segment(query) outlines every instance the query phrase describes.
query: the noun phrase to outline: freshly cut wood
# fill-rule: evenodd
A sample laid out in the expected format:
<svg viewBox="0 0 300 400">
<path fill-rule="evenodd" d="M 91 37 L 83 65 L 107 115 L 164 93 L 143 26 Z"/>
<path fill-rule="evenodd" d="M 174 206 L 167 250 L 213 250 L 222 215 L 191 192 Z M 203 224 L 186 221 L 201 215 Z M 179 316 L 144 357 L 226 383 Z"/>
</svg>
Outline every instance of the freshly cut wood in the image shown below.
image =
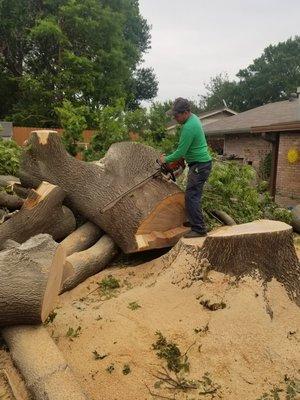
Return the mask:
<svg viewBox="0 0 300 400">
<path fill-rule="evenodd" d="M 31 190 L 20 211 L 15 214 L 10 218 L 0 225 L 0 250 L 7 239 L 11 239 L 21 243 L 33 236 L 40 233 L 48 233 L 56 240 L 64 239 L 68 235 L 76 228 L 76 222 L 73 213 L 67 208 L 61 205 L 66 193 L 58 187 L 43 181 L 37 190 Z"/>
<path fill-rule="evenodd" d="M 113 240 L 107 235 L 105 235 L 100 239 L 90 248 L 84 251 L 74 253 L 66 258 L 65 268 L 72 272 L 63 283 L 61 293 L 72 289 L 89 277 L 96 274 L 106 267 L 108 263 L 112 260 L 117 253 L 117 247 Z"/>
<path fill-rule="evenodd" d="M 98 226 L 90 222 L 86 222 L 64 239 L 60 244 L 64 246 L 66 253 L 66 257 L 76 252 L 80 252 L 87 249 L 93 245 L 94 245 L 96 241 L 100 238 L 103 232 Z"/>
<path fill-rule="evenodd" d="M 21 208 L 24 202 L 24 200 L 18 196 L 9 194 L 4 191 L 0 191 L 0 207 L 4 207 L 9 209 L 10 210 L 15 210 Z"/>
<path fill-rule="evenodd" d="M 13 360 L 15 364 L 22 374 L 26 382 L 26 385 L 36 400 L 88 400 L 88 398 L 84 393 L 77 382 L 75 376 L 61 353 L 50 337 L 46 330 L 41 326 L 37 327 L 31 326 L 16 326 L 12 327 L 8 327 L 2 330 L 2 335 L 8 346 Z"/>
<path fill-rule="evenodd" d="M 284 285 L 291 298 L 300 304 L 300 267 L 293 241 L 292 227 L 282 222 L 267 220 L 258 220 L 250 223 L 232 226 L 222 227 L 214 231 L 205 238 L 195 239 L 181 239 L 181 246 L 191 247 L 191 251 L 198 252 L 199 259 L 206 258 L 214 269 L 227 274 L 231 274 L 238 277 L 253 274 L 258 271 L 265 280 L 269 281 L 274 278 Z"/>
<path fill-rule="evenodd" d="M 188 230 L 182 225 L 186 218 L 184 204 L 184 194 L 174 182 L 167 182 L 160 177 L 148 177 L 157 171 L 156 159 L 160 153 L 148 146 L 133 142 L 125 142 L 113 144 L 105 156 L 98 165 L 81 161 L 70 156 L 64 148 L 58 135 L 51 131 L 38 131 L 31 134 L 28 149 L 25 153 L 20 172 L 21 184 L 33 186 L 38 181 L 45 180 L 61 187 L 67 192 L 67 200 L 71 203 L 71 208 L 77 210 L 90 221 L 101 227 L 122 249 L 126 253 L 174 245 L 182 234 Z M 116 199 L 135 185 L 139 186 L 116 202 Z M 146 179 L 143 185 L 138 184 Z"/>
<path fill-rule="evenodd" d="M 17 177 L 10 175 L 0 175 L 0 186 L 4 188 L 8 187 L 15 183 L 20 183 L 19 177 L 18 179 Z"/>
<path fill-rule="evenodd" d="M 37 235 L 21 245 L 18 246 L 10 240 L 9 248 L 0 252 L 0 273 L 1 277 L 0 292 L 0 326 L 5 326 L 23 324 L 37 324 L 42 322 L 46 319 L 53 308 L 59 292 L 65 259 L 64 249 L 60 246 L 48 235 Z"/>
</svg>

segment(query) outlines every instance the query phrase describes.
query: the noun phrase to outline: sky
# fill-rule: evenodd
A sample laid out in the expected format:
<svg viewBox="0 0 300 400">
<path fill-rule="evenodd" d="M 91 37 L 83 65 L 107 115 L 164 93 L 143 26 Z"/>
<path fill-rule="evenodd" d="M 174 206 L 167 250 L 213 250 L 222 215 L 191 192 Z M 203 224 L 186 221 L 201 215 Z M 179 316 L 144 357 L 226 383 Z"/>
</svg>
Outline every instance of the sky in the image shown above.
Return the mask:
<svg viewBox="0 0 300 400">
<path fill-rule="evenodd" d="M 300 0 L 163 0 L 140 0 L 140 12 L 152 27 L 152 35 L 151 48 L 144 58 L 144 66 L 153 67 L 159 82 L 159 91 L 156 100 L 162 101 L 182 97 L 197 100 L 198 96 L 205 93 L 205 84 L 209 82 L 210 78 L 220 73 L 228 73 L 230 78 L 234 78 L 236 73 L 242 68 L 247 67 L 253 60 L 261 55 L 266 46 L 287 40 L 291 36 L 300 35 Z"/>
</svg>

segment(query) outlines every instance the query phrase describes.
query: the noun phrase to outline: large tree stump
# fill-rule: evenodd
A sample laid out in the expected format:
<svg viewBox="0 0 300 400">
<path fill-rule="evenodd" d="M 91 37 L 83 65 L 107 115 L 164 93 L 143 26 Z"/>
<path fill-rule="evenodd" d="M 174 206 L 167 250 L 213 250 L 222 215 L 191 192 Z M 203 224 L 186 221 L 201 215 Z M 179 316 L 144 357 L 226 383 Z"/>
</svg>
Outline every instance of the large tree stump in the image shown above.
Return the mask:
<svg viewBox="0 0 300 400">
<path fill-rule="evenodd" d="M 67 257 L 65 265 L 65 269 L 69 272 L 67 278 L 63 281 L 61 293 L 72 289 L 91 276 L 96 274 L 106 267 L 108 263 L 112 260 L 117 253 L 117 247 L 113 240 L 107 235 L 105 235 L 96 242 L 93 246 L 86 250 L 79 252 L 77 252 Z"/>
<path fill-rule="evenodd" d="M 0 225 L 0 250 L 7 239 L 11 239 L 21 243 L 33 236 L 40 233 L 48 233 L 56 240 L 64 239 L 68 235 L 76 228 L 76 222 L 73 213 L 66 207 L 62 206 L 62 202 L 65 196 L 65 192 L 58 187 L 43 181 L 37 190 L 31 190 L 20 211 L 15 214 L 10 218 Z"/>
<path fill-rule="evenodd" d="M 0 326 L 16 325 L 21 324 L 36 324 L 44 321 L 52 310 L 60 289 L 63 270 L 63 265 L 65 261 L 65 255 L 63 247 L 58 245 L 49 235 L 37 235 L 21 245 L 9 243 L 9 248 L 0 252 L 0 274 L 1 278 L 0 289 Z"/>
<path fill-rule="evenodd" d="M 73 208 L 77 210 L 89 220 L 99 226 L 127 253 L 173 245 L 187 229 L 181 225 L 185 220 L 184 195 L 177 185 L 159 178 L 149 178 L 144 184 L 117 201 L 115 200 L 130 188 L 143 180 L 156 171 L 158 152 L 150 147 L 131 142 L 117 143 L 111 146 L 106 155 L 98 165 L 77 160 L 69 155 L 65 150 L 58 135 L 51 131 L 38 131 L 31 134 L 28 148 L 25 153 L 20 172 L 20 178 L 23 185 L 34 185 L 41 180 L 45 180 L 61 187 L 67 192 L 67 199 Z"/>
<path fill-rule="evenodd" d="M 258 220 L 250 223 L 232 226 L 222 227 L 211 233 L 205 238 L 191 239 L 182 239 L 175 249 L 171 251 L 170 257 L 177 257 L 182 249 L 192 254 L 198 264 L 203 259 L 207 259 L 213 269 L 221 272 L 239 277 L 246 275 L 254 275 L 258 272 L 265 281 L 269 281 L 274 278 L 284 285 L 290 297 L 300 305 L 300 267 L 293 241 L 292 228 L 283 222 L 267 220 Z"/>
</svg>

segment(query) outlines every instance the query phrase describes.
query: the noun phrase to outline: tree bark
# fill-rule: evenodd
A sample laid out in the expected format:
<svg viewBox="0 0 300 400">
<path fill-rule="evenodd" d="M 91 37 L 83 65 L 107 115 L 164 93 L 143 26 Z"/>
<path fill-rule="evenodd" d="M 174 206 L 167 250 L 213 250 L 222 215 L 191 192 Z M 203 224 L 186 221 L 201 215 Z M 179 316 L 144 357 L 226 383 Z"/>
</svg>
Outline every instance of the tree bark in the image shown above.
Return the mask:
<svg viewBox="0 0 300 400">
<path fill-rule="evenodd" d="M 270 281 L 274 278 L 284 285 L 291 299 L 293 299 L 300 306 L 300 267 L 293 241 L 292 228 L 283 222 L 266 220 L 261 220 L 239 225 L 222 227 L 211 233 L 205 238 L 191 239 L 182 239 L 172 253 L 171 257 L 175 257 L 183 248 L 187 251 L 194 254 L 196 260 L 207 259 L 214 270 L 240 277 L 247 275 L 255 275 L 257 270 L 264 281 Z"/>
<path fill-rule="evenodd" d="M 64 191 L 58 187 L 43 181 L 37 190 L 31 190 L 20 211 L 15 214 L 9 219 L 0 225 L 0 250 L 7 239 L 11 239 L 21 243 L 33 236 L 40 233 L 48 233 L 56 240 L 61 240 L 71 233 L 76 228 L 76 222 L 72 212 L 67 208 L 62 206 L 62 202 L 65 196 Z"/>
<path fill-rule="evenodd" d="M 0 326 L 5 326 L 23 324 L 37 324 L 42 322 L 46 319 L 53 308 L 59 292 L 63 270 L 63 266 L 65 259 L 64 249 L 60 246 L 48 235 L 37 235 L 21 245 L 10 243 L 8 249 L 0 252 L 0 271 L 1 275 L 0 292 Z"/>
<path fill-rule="evenodd" d="M 159 178 L 149 178 L 146 182 L 117 201 L 115 200 L 130 188 L 143 180 L 156 171 L 156 161 L 159 153 L 152 148 L 136 143 L 123 142 L 112 145 L 104 158 L 98 165 L 77 160 L 69 155 L 65 150 L 57 134 L 51 131 L 39 131 L 32 133 L 29 141 L 30 145 L 24 156 L 20 173 L 21 182 L 24 186 L 28 185 L 33 186 L 41 180 L 45 180 L 61 187 L 67 192 L 67 199 L 73 209 L 77 210 L 90 221 L 101 227 L 122 249 L 125 253 L 129 253 L 153 248 L 166 247 L 175 244 L 183 233 L 188 230 L 181 225 L 186 219 L 184 205 L 184 195 L 177 185 Z"/>
<path fill-rule="evenodd" d="M 76 252 L 80 252 L 87 249 L 96 243 L 96 242 L 104 232 L 96 225 L 90 222 L 87 222 L 81 226 L 64 239 L 61 244 L 65 249 L 67 257 L 72 254 Z"/>
<path fill-rule="evenodd" d="M 32 326 L 16 326 L 12 327 L 8 327 L 2 330 L 2 335 L 8 346 L 14 363 L 22 374 L 26 382 L 26 385 L 36 400 L 88 400 L 88 398 L 84 393 L 77 382 L 75 377 L 63 356 L 46 331 L 42 326 L 38 327 Z"/>
<path fill-rule="evenodd" d="M 17 177 L 10 175 L 0 175 L 0 187 L 1 187 L 5 188 L 10 186 L 15 183 L 20 183 L 19 177 L 18 179 Z"/>
<path fill-rule="evenodd" d="M 96 274 L 106 267 L 108 263 L 112 260 L 117 253 L 117 247 L 112 239 L 107 235 L 105 235 L 100 239 L 90 248 L 86 250 L 72 254 L 66 260 L 67 269 L 72 272 L 63 283 L 61 293 L 72 289 L 91 276 Z"/>
<path fill-rule="evenodd" d="M 4 191 L 0 191 L 0 207 L 4 207 L 9 209 L 10 210 L 15 210 L 21 208 L 21 207 L 25 201 L 19 197 L 15 195 L 11 195 L 7 193 Z"/>
</svg>

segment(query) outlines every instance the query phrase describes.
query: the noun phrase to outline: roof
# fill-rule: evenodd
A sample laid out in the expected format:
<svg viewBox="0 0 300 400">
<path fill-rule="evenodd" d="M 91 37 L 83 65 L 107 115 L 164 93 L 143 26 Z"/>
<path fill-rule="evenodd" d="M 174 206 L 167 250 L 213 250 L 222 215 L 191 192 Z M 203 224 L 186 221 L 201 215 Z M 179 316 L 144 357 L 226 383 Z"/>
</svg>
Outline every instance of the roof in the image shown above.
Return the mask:
<svg viewBox="0 0 300 400">
<path fill-rule="evenodd" d="M 237 112 L 229 108 L 224 106 L 224 107 L 217 109 L 212 110 L 203 112 L 198 115 L 201 121 L 204 120 L 204 119 L 224 112 L 229 114 L 236 115 L 237 113 Z M 167 125 L 167 128 L 168 130 L 174 128 L 177 124 L 176 120 L 172 119 Z"/>
<path fill-rule="evenodd" d="M 12 122 L 10 122 L 0 121 L 0 137 L 7 138 L 13 137 L 12 136 Z"/>
<path fill-rule="evenodd" d="M 291 101 L 287 100 L 268 104 L 246 111 L 230 117 L 219 120 L 210 124 L 205 127 L 205 133 L 208 135 L 226 134 L 237 133 L 249 133 L 253 132 L 255 127 L 263 127 L 265 128 L 270 125 L 280 127 L 281 124 L 289 124 L 297 122 L 300 122 L 300 98 Z"/>
</svg>

